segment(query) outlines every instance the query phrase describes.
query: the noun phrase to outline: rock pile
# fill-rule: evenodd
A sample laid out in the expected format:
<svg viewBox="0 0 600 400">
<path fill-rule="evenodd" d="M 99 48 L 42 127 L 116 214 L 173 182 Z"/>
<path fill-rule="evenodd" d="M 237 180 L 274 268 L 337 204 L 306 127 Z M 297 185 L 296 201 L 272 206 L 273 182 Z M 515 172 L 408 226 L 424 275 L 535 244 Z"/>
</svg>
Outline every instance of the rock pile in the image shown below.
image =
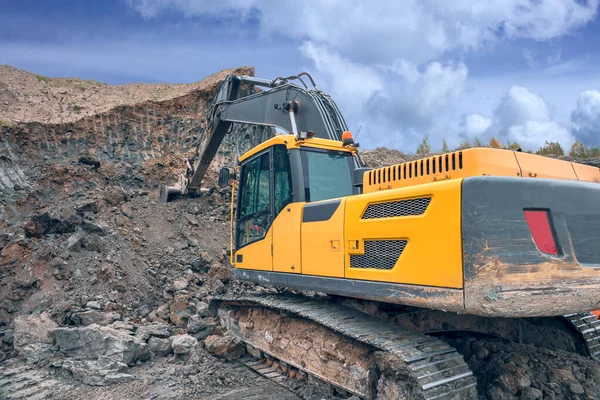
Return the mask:
<svg viewBox="0 0 600 400">
<path fill-rule="evenodd" d="M 508 343 L 498 339 L 477 339 L 470 338 L 450 340 L 451 344 L 462 353 L 477 378 L 479 393 L 487 398 L 503 400 L 514 399 L 534 400 L 543 399 L 571 399 L 600 398 L 600 369 L 595 361 L 566 352 L 537 348 L 533 346 Z"/>
<path fill-rule="evenodd" d="M 216 363 L 204 347 L 204 340 L 211 335 L 221 335 L 214 317 L 209 315 L 208 302 L 211 296 L 227 292 L 240 293 L 254 286 L 234 282 L 227 262 L 230 189 L 216 188 L 214 170 L 234 160 L 237 139 L 260 141 L 273 134 L 271 130 L 239 126 L 228 138 L 205 182 L 207 189 L 197 198 L 182 199 L 165 207 L 159 200 L 157 186 L 183 167 L 183 158 L 196 144 L 205 127 L 205 120 L 202 114 L 222 78 L 232 72 L 240 74 L 253 73 L 248 69 L 226 71 L 153 102 L 142 95 L 125 98 L 118 108 L 92 110 L 92 103 L 80 116 L 58 124 L 39 124 L 34 113 L 25 124 L 2 124 L 0 131 L 0 361 L 15 362 L 20 359 L 64 378 L 96 386 L 134 381 L 144 365 L 162 364 L 161 358 L 180 368 L 196 364 L 201 371 L 204 363 Z M 27 79 L 11 69 L 17 79 Z M 48 86 L 66 83 L 49 81 Z M 21 87 L 13 80 L 10 87 Z"/>
</svg>

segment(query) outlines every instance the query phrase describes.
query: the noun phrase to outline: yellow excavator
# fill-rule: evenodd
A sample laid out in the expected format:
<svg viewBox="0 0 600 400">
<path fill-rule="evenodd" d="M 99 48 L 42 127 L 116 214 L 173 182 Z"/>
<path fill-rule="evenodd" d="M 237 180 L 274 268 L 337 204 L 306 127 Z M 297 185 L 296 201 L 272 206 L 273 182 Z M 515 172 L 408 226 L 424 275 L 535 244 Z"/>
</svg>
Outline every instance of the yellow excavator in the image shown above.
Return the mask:
<svg viewBox="0 0 600 400">
<path fill-rule="evenodd" d="M 307 73 L 273 80 L 233 76 L 224 81 L 207 113 L 209 130 L 178 184 L 161 189 L 162 200 L 196 191 L 221 141 L 233 123 L 240 122 L 280 127 L 290 134 L 276 136 L 243 154 L 234 173 L 239 184 L 232 199 L 232 261 L 237 279 L 294 290 L 296 294 L 289 293 L 216 298 L 213 303 L 222 324 L 240 337 L 255 356 L 272 358 L 286 370 L 297 369 L 346 393 L 365 398 L 477 398 L 476 381 L 461 355 L 441 338 L 447 334 L 463 332 L 570 351 L 600 359 L 600 322 L 589 311 L 600 307 L 600 174 L 599 168 L 505 149 L 479 148 L 468 149 L 376 169 L 364 167 L 357 147 L 334 101 L 319 89 Z M 260 85 L 268 90 L 238 99 L 237 95 L 240 84 Z M 231 181 L 231 169 L 221 169 L 218 182 L 224 186 Z M 310 89 L 303 77 L 313 83 Z"/>
</svg>

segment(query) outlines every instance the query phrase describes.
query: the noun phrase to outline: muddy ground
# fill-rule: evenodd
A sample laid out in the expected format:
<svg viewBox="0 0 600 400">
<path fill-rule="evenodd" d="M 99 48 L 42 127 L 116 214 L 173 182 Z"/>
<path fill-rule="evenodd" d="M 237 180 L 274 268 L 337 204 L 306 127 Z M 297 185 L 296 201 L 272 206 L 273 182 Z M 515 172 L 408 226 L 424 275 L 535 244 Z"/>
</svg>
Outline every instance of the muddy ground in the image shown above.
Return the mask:
<svg viewBox="0 0 600 400">
<path fill-rule="evenodd" d="M 0 68 L 0 119 L 8 122 L 0 125 L 0 398 L 171 399 L 197 398 L 202 399 L 298 399 L 292 391 L 307 398 L 326 398 L 334 395 L 303 388 L 302 377 L 293 377 L 285 388 L 256 374 L 239 361 L 245 351 L 239 342 L 228 336 L 206 309 L 212 295 L 273 291 L 251 284 L 234 281 L 228 259 L 230 190 L 215 186 L 216 169 L 232 163 L 238 153 L 238 138 L 255 144 L 274 133 L 242 125 L 235 129 L 212 168 L 199 197 L 182 199 L 166 205 L 159 202 L 158 185 L 173 177 L 206 129 L 203 113 L 220 80 L 230 73 L 253 73 L 249 68 L 223 71 L 193 85 L 135 85 L 115 88 L 98 82 L 48 79 L 8 67 Z M 583 357 L 495 340 L 469 338 L 449 339 L 465 357 L 477 375 L 481 398 L 598 398 L 599 366 Z M 374 166 L 404 161 L 406 156 L 397 150 L 379 149 L 366 153 L 365 160 Z"/>
</svg>

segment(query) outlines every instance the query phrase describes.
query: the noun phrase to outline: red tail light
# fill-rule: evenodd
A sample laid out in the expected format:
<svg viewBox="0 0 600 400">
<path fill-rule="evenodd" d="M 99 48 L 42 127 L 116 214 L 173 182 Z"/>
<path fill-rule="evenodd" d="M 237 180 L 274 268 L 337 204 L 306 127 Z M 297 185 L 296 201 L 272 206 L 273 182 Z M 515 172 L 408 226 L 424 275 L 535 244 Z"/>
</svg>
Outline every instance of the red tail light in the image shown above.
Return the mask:
<svg viewBox="0 0 600 400">
<path fill-rule="evenodd" d="M 553 255 L 559 255 L 559 249 L 551 225 L 549 212 L 545 210 L 524 210 L 524 214 L 525 218 L 534 240 L 539 250 L 545 253 Z"/>
</svg>

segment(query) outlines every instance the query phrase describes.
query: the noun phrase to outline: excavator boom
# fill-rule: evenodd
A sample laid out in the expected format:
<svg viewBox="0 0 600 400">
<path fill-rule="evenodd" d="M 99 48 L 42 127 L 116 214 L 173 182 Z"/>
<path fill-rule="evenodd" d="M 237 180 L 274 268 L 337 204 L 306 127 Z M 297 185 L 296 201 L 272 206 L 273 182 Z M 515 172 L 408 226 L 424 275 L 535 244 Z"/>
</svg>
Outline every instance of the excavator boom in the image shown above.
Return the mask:
<svg viewBox="0 0 600 400">
<path fill-rule="evenodd" d="M 202 181 L 224 138 L 234 123 L 245 123 L 257 125 L 277 127 L 289 133 L 296 135 L 306 132 L 317 137 L 333 140 L 341 140 L 342 133 L 347 130 L 346 124 L 337 106 L 330 96 L 322 92 L 307 73 L 303 72 L 295 76 L 270 80 L 246 76 L 231 75 L 222 83 L 207 112 L 207 127 L 193 157 L 187 160 L 186 171 L 180 176 L 176 185 L 161 187 L 161 200 L 166 203 L 173 197 L 198 192 Z M 245 97 L 239 97 L 239 89 L 243 83 L 268 89 Z M 308 77 L 314 88 L 309 88 L 302 79 L 302 75 Z M 298 80 L 302 86 L 290 82 L 290 80 Z"/>
</svg>

